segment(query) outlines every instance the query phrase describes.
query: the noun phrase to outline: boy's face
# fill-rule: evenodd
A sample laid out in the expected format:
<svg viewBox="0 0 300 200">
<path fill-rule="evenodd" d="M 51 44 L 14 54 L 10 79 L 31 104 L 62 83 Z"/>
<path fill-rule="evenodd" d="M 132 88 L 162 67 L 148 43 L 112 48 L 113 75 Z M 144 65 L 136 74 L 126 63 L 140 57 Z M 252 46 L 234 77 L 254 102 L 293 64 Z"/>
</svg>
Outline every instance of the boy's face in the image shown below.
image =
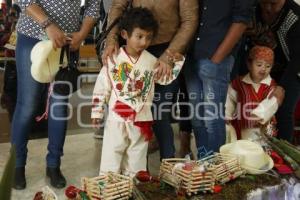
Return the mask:
<svg viewBox="0 0 300 200">
<path fill-rule="evenodd" d="M 134 28 L 131 35 L 129 35 L 127 31 L 123 30 L 122 29 L 121 35 L 126 41 L 126 49 L 128 53 L 132 56 L 138 56 L 144 50 L 148 48 L 153 38 L 153 33 L 154 32 L 145 30 L 138 28 Z"/>
<path fill-rule="evenodd" d="M 267 77 L 270 73 L 272 66 L 271 64 L 266 62 L 266 61 L 259 59 L 255 59 L 251 61 L 250 60 L 249 67 L 249 71 L 251 78 L 255 83 L 259 83 L 260 82 Z"/>
</svg>

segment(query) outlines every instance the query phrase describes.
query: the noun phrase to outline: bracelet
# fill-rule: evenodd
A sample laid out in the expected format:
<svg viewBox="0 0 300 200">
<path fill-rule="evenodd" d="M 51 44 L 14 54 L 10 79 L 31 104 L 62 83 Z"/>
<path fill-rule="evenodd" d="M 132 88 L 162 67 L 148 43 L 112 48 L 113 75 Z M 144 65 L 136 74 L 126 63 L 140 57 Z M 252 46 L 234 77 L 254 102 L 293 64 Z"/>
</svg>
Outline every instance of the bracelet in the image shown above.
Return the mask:
<svg viewBox="0 0 300 200">
<path fill-rule="evenodd" d="M 171 57 L 167 56 L 167 61 L 168 65 L 171 65 L 169 66 L 174 67 L 175 63 L 173 59 Z"/>
<path fill-rule="evenodd" d="M 43 22 L 40 23 L 41 28 L 44 30 L 50 25 L 52 24 L 52 20 L 51 22 L 50 18 L 45 19 Z"/>
</svg>

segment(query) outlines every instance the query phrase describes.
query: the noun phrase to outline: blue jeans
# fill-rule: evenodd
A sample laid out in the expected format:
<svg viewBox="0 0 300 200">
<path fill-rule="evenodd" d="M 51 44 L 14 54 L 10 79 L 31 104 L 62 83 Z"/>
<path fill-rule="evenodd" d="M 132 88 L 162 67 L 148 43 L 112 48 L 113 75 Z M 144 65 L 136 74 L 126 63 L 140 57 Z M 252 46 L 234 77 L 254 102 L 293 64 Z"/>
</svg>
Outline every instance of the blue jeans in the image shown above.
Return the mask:
<svg viewBox="0 0 300 200">
<path fill-rule="evenodd" d="M 40 104 L 43 99 L 44 91 L 48 89 L 48 84 L 39 83 L 32 78 L 30 68 L 31 70 L 31 65 L 30 54 L 33 47 L 39 40 L 31 38 L 18 33 L 16 52 L 17 80 L 17 101 L 12 123 L 11 138 L 11 143 L 16 146 L 16 167 L 22 167 L 26 165 L 28 136 L 30 132 Z M 49 140 L 48 147 L 48 152 L 46 160 L 48 167 L 60 167 L 60 158 L 63 154 L 63 148 L 67 126 L 67 108 L 68 98 L 65 97 L 55 98 L 51 95 L 50 100 L 48 119 L 48 136 Z"/>
<path fill-rule="evenodd" d="M 203 59 L 197 60 L 190 58 L 187 59 L 184 73 L 188 92 L 189 94 L 189 100 L 192 106 L 192 125 L 196 141 L 196 145 L 198 149 L 198 157 L 199 155 L 199 150 L 205 147 L 206 151 L 210 151 L 210 150 L 218 152 L 220 146 L 224 144 L 226 136 L 225 131 L 224 108 L 228 86 L 230 79 L 230 74 L 234 61 L 234 57 L 230 56 L 223 60 L 223 62 L 219 64 L 214 64 L 208 59 Z"/>
</svg>

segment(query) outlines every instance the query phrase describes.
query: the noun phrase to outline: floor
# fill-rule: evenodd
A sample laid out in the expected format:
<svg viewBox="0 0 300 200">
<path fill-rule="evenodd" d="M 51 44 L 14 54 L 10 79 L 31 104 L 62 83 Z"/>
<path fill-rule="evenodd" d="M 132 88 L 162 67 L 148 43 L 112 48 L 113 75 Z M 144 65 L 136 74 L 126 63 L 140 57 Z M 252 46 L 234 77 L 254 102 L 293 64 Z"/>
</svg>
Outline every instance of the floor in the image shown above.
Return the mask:
<svg viewBox="0 0 300 200">
<path fill-rule="evenodd" d="M 73 133 L 73 131 L 68 131 L 64 148 L 64 155 L 62 159 L 62 164 L 61 169 L 67 180 L 67 184 L 70 185 L 81 186 L 81 177 L 92 177 L 97 176 L 99 168 L 101 147 L 102 143 L 102 139 L 95 139 L 92 132 Z M 45 159 L 47 143 L 47 139 L 36 139 L 34 140 L 30 140 L 28 144 L 28 156 L 26 170 L 27 188 L 21 191 L 13 190 L 12 193 L 12 200 L 33 200 L 34 194 L 46 185 L 50 186 L 49 179 L 46 178 L 45 173 Z M 158 175 L 160 163 L 158 151 L 149 156 L 149 169 L 152 175 Z M 2 143 L 0 146 L 0 178 L 1 176 L 9 153 L 10 143 Z M 50 187 L 57 195 L 59 199 L 65 199 L 64 193 L 64 189 L 60 189 L 60 190 Z M 176 149 L 178 149 L 178 129 L 177 125 L 172 126 L 176 132 L 175 137 Z"/>
<path fill-rule="evenodd" d="M 90 122 L 90 110 L 89 106 L 90 100 L 89 98 L 83 98 L 83 96 L 88 96 L 92 90 L 92 84 L 85 84 L 82 90 L 73 95 L 70 101 L 72 106 L 73 116 L 69 121 L 67 135 L 64 148 L 64 155 L 62 159 L 62 164 L 61 169 L 67 180 L 67 185 L 81 186 L 81 177 L 93 177 L 98 175 L 102 143 L 102 139 L 95 139 L 93 135 L 94 130 L 88 126 Z M 13 190 L 12 193 L 12 200 L 32 200 L 36 192 L 42 189 L 46 185 L 50 186 L 49 180 L 45 177 L 45 157 L 47 150 L 47 138 L 41 138 L 39 139 L 33 139 L 29 141 L 28 146 L 29 151 L 26 168 L 27 189 L 21 191 Z M 0 176 L 1 178 L 9 153 L 10 145 L 9 141 L 10 133 L 10 123 L 8 119 L 8 112 L 0 107 Z M 160 162 L 159 159 L 159 153 L 155 152 L 149 156 L 149 169 L 152 175 L 157 175 L 158 174 Z M 57 195 L 59 200 L 66 199 L 64 195 L 64 189 L 59 190 L 50 187 Z M 179 142 L 178 135 L 178 127 L 175 123 L 173 126 L 175 133 L 175 141 L 176 149 L 178 149 Z M 46 133 L 34 133 L 37 135 L 42 137 Z M 1 85 L 1 70 L 0 72 L 0 87 Z M 80 95 L 80 92 L 85 94 L 87 95 Z"/>
</svg>

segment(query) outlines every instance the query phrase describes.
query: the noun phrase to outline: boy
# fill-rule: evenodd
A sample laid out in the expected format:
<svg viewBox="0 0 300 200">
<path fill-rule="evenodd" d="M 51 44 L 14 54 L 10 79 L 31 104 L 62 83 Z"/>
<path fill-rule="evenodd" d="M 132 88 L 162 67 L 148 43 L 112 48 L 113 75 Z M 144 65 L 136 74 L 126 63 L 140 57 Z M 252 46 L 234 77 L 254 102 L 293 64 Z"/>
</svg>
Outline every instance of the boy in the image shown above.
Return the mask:
<svg viewBox="0 0 300 200">
<path fill-rule="evenodd" d="M 237 134 L 237 138 L 254 140 L 258 139 L 257 136 L 263 132 L 266 124 L 271 120 L 278 108 L 278 103 L 276 97 L 267 98 L 274 88 L 275 82 L 270 76 L 270 72 L 273 64 L 274 56 L 272 49 L 264 46 L 255 46 L 249 51 L 248 64 L 249 73 L 244 76 L 236 78 L 229 86 L 225 108 L 225 117 L 227 122 L 231 122 L 234 127 Z"/>
<path fill-rule="evenodd" d="M 146 170 L 146 159 L 148 143 L 152 135 L 152 118 L 151 107 L 154 94 L 154 78 L 155 72 L 154 66 L 158 59 L 145 50 L 150 44 L 158 29 L 158 24 L 149 10 L 145 8 L 137 7 L 129 10 L 121 19 L 119 24 L 120 34 L 122 38 L 126 40 L 126 45 L 120 48 L 118 54 L 114 57 L 115 65 L 108 59 L 108 65 L 103 67 L 96 82 L 93 95 L 92 122 L 97 127 L 103 117 L 104 106 L 104 102 L 108 101 L 108 116 L 105 125 L 100 169 L 100 173 L 111 171 L 131 176 L 134 176 L 139 170 Z M 172 80 L 158 80 L 157 82 L 161 84 L 168 84 L 177 77 L 183 63 L 183 61 L 176 62 L 172 72 Z M 174 54 L 170 53 L 170 60 L 174 61 L 179 59 L 179 54 Z"/>
</svg>

